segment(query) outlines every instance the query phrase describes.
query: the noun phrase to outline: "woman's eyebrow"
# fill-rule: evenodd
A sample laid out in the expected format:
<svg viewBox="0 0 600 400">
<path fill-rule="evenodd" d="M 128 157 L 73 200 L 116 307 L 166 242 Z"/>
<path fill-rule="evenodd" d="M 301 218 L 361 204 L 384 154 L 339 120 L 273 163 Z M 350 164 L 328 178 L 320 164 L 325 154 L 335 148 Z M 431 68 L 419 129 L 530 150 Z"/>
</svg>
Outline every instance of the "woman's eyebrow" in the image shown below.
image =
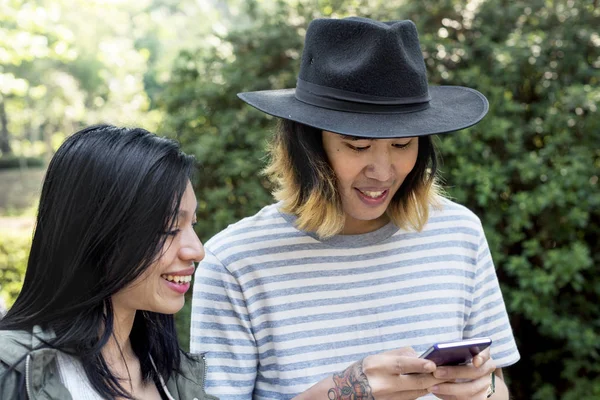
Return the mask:
<svg viewBox="0 0 600 400">
<path fill-rule="evenodd" d="M 180 209 L 178 213 L 178 216 L 182 218 L 186 218 L 188 216 L 189 212 L 186 210 Z M 197 212 L 198 208 L 198 204 L 197 203 L 192 214 L 195 215 Z"/>
</svg>

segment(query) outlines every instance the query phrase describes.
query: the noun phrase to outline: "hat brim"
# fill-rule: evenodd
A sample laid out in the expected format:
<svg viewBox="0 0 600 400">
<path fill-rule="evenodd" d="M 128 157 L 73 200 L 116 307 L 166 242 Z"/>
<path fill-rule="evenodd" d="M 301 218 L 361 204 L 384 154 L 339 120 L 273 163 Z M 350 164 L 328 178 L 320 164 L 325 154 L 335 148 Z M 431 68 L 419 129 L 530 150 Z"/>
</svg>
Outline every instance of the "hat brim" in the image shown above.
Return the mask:
<svg viewBox="0 0 600 400">
<path fill-rule="evenodd" d="M 245 102 L 263 112 L 273 116 L 291 120 L 320 129 L 351 136 L 374 138 L 387 138 L 419 136 L 448 133 L 469 127 L 480 121 L 486 114 L 490 106 L 484 95 L 474 89 L 458 86 L 429 86 L 429 92 L 431 96 L 430 107 L 421 111 L 391 114 L 361 113 L 341 111 L 318 107 L 300 101 L 295 98 L 295 89 L 270 90 L 239 93 L 238 97 Z"/>
</svg>

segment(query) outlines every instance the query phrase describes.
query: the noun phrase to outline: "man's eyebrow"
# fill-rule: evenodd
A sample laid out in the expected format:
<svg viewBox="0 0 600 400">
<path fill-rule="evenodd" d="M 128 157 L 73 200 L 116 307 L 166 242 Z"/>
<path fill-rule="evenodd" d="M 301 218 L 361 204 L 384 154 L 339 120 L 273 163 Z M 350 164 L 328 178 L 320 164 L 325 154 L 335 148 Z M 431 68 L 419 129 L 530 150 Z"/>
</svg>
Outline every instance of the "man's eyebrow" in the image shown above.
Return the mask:
<svg viewBox="0 0 600 400">
<path fill-rule="evenodd" d="M 372 138 L 360 137 L 348 135 L 341 134 L 342 139 L 347 140 L 354 141 L 365 140 L 369 140 L 369 141 L 373 140 Z"/>
</svg>

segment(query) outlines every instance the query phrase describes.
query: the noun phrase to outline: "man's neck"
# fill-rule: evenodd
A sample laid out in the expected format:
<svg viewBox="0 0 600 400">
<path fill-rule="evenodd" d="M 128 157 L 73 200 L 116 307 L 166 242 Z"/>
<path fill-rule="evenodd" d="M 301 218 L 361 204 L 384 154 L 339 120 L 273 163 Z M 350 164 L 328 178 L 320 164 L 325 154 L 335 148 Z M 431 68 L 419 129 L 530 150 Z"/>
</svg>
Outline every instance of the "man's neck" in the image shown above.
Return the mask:
<svg viewBox="0 0 600 400">
<path fill-rule="evenodd" d="M 341 233 L 343 235 L 356 235 L 363 234 L 375 231 L 383 227 L 390 221 L 389 217 L 385 213 L 382 216 L 374 220 L 360 220 L 349 217 L 346 218 L 345 224 L 343 229 Z"/>
</svg>

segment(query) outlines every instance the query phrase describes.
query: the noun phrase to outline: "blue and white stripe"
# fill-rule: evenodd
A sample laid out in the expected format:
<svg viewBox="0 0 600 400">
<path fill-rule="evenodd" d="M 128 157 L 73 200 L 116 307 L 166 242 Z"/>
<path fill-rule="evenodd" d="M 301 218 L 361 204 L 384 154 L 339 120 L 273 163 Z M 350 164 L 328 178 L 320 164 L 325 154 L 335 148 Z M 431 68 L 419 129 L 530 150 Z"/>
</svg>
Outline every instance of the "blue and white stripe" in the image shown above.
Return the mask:
<svg viewBox="0 0 600 400">
<path fill-rule="evenodd" d="M 519 358 L 490 254 L 479 219 L 467 209 L 449 201 L 444 201 L 442 210 L 433 210 L 428 223 L 421 232 L 406 231 L 389 224 L 378 231 L 363 235 L 342 235 L 323 241 L 294 227 L 293 217 L 279 212 L 279 204 L 267 206 L 254 216 L 235 223 L 206 243 L 206 257 L 200 264 L 195 276 L 191 336 L 191 351 L 206 353 L 209 370 L 206 391 L 223 399 L 289 399 L 331 374 L 368 355 L 411 345 L 419 354 L 433 343 L 486 335 L 493 339 L 492 355 L 498 367 L 512 365 Z"/>
</svg>

